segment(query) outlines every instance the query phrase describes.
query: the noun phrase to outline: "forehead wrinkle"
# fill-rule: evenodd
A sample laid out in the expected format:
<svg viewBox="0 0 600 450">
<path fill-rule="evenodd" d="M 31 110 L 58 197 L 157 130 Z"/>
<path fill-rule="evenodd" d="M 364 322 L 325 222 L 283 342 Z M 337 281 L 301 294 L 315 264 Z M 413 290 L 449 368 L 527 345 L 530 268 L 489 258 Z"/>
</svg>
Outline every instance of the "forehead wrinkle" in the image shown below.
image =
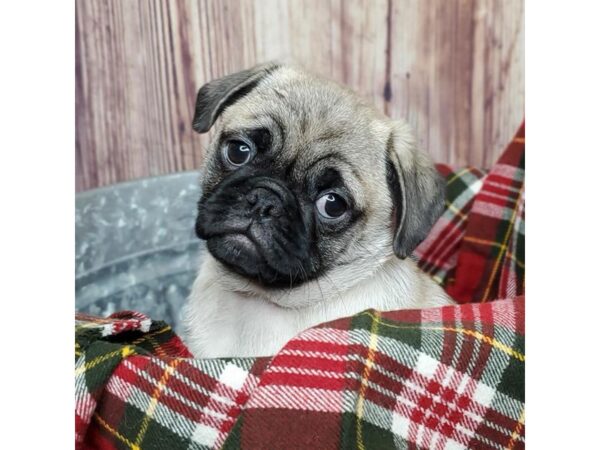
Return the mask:
<svg viewBox="0 0 600 450">
<path fill-rule="evenodd" d="M 274 143 L 278 143 L 278 149 L 281 150 L 285 144 L 287 130 L 283 120 L 281 120 L 276 114 L 269 112 L 258 114 L 253 114 L 245 120 L 240 123 L 239 121 L 225 124 L 221 134 L 222 136 L 226 134 L 237 134 L 246 132 L 249 130 L 264 128 L 270 131 L 274 140 Z M 277 134 L 273 136 L 273 131 Z"/>
<path fill-rule="evenodd" d="M 343 163 L 332 167 L 333 168 L 342 172 L 342 176 L 346 172 L 350 172 L 355 179 L 357 180 L 359 185 L 363 185 L 364 181 L 358 170 L 354 166 L 350 160 L 338 152 L 333 151 L 313 159 L 302 165 L 297 164 L 298 160 L 292 163 L 296 164 L 294 172 L 294 179 L 305 179 L 312 174 L 311 173 L 316 166 L 324 161 L 331 159 Z M 354 183 L 346 177 L 342 177 L 344 181 L 345 186 L 352 191 L 357 201 L 360 196 L 359 190 L 355 189 Z"/>
<path fill-rule="evenodd" d="M 330 159 L 334 159 L 341 162 L 350 169 L 350 171 L 357 180 L 362 184 L 364 180 L 360 172 L 357 167 L 355 167 L 351 160 L 347 158 L 341 153 L 337 151 L 331 151 L 331 152 L 317 159 L 314 163 L 310 165 L 307 169 L 308 170 L 317 163 L 321 160 Z"/>
<path fill-rule="evenodd" d="M 332 123 L 329 108 L 323 108 L 321 104 L 314 105 L 314 99 L 308 98 L 299 92 L 286 90 L 284 94 L 273 87 L 273 94 L 268 98 L 272 110 L 265 110 L 265 114 L 276 112 L 286 119 L 279 122 L 290 142 L 301 142 L 304 146 L 294 151 L 296 155 L 301 152 L 303 147 L 343 139 L 347 132 L 336 123 Z"/>
<path fill-rule="evenodd" d="M 270 119 L 277 129 L 281 142 L 281 146 L 285 145 L 287 129 L 285 124 L 283 120 L 279 117 L 273 113 L 268 112 L 263 115 Z"/>
<path fill-rule="evenodd" d="M 325 154 L 318 155 L 314 158 L 308 160 L 305 164 L 301 165 L 299 170 L 306 173 L 311 171 L 314 167 L 314 166 L 323 161 L 329 159 L 335 159 L 344 163 L 348 164 L 348 161 L 341 155 L 336 151 L 331 151 Z"/>
</svg>

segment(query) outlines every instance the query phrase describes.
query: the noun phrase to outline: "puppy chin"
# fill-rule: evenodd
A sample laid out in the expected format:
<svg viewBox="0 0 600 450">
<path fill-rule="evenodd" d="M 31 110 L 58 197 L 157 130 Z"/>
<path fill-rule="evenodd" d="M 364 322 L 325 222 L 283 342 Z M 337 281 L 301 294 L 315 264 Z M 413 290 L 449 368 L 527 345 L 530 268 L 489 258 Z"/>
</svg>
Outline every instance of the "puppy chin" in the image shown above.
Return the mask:
<svg viewBox="0 0 600 450">
<path fill-rule="evenodd" d="M 276 290 L 287 286 L 289 288 L 290 284 L 298 281 L 296 278 L 286 274 L 279 273 L 276 269 L 271 267 L 268 262 L 261 253 L 259 245 L 246 235 L 241 233 L 232 233 L 230 234 L 211 237 L 207 241 L 207 248 L 212 255 L 229 271 L 246 279 L 246 285 L 252 284 L 266 290 Z"/>
<path fill-rule="evenodd" d="M 207 240 L 207 248 L 214 257 L 223 264 L 232 270 L 245 276 L 252 277 L 257 277 L 259 274 L 258 268 L 261 258 L 256 244 L 245 235 L 241 234 L 230 234 L 212 237 Z"/>
</svg>

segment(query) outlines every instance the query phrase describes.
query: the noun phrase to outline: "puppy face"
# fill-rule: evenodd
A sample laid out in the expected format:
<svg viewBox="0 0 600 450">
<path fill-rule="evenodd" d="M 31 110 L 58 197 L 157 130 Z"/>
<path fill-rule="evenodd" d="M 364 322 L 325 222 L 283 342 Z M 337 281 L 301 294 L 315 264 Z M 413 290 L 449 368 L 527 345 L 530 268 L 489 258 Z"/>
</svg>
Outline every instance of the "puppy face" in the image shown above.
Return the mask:
<svg viewBox="0 0 600 450">
<path fill-rule="evenodd" d="M 204 86 L 198 94 L 194 130 L 206 132 L 219 117 L 220 123 L 206 155 L 202 197 L 198 204 L 197 235 L 207 241 L 207 248 L 222 265 L 221 283 L 231 289 L 263 296 L 282 306 L 297 307 L 321 301 L 329 294 L 339 293 L 370 275 L 391 257 L 406 257 L 423 238 L 440 213 L 443 200 L 442 183 L 428 157 L 416 151 L 406 126 L 383 118 L 351 92 L 335 84 L 291 67 L 269 64 L 214 81 Z"/>
</svg>

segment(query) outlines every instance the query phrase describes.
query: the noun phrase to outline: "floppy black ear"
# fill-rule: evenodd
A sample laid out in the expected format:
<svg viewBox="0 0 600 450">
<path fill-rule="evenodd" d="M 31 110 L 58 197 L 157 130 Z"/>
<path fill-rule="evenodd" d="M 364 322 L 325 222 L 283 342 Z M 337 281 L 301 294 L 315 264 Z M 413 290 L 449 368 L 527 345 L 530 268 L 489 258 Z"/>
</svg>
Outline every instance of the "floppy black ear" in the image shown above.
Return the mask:
<svg viewBox="0 0 600 450">
<path fill-rule="evenodd" d="M 197 95 L 194 118 L 193 117 L 192 128 L 199 133 L 205 133 L 211 128 L 217 118 L 227 107 L 231 105 L 254 89 L 263 78 L 274 71 L 280 66 L 276 63 L 267 63 L 250 69 L 241 71 L 212 81 L 202 86 Z"/>
<path fill-rule="evenodd" d="M 423 241 L 434 224 L 441 215 L 444 209 L 446 182 L 436 169 L 429 155 L 417 150 L 412 134 L 406 124 L 398 122 L 390 135 L 387 144 L 387 180 L 395 210 L 393 250 L 397 257 L 403 259 L 410 255 L 417 246 Z"/>
</svg>

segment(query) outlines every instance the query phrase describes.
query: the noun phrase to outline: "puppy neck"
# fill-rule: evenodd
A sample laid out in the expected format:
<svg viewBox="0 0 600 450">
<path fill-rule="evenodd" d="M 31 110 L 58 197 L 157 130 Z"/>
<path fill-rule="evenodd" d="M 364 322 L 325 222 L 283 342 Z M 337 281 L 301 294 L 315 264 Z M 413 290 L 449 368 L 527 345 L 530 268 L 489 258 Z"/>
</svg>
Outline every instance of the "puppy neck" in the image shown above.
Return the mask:
<svg viewBox="0 0 600 450">
<path fill-rule="evenodd" d="M 301 313 L 329 316 L 335 311 L 335 315 L 344 314 L 353 314 L 362 310 L 372 308 L 383 310 L 426 307 L 447 304 L 448 297 L 440 288 L 409 259 L 401 260 L 390 254 L 382 256 L 379 260 L 374 262 L 370 270 L 354 273 L 348 272 L 343 278 L 325 275 L 319 278 L 289 289 L 267 290 L 231 272 L 207 253 L 198 278 L 224 292 L 232 293 L 242 299 L 262 301 L 282 310 L 297 311 Z"/>
<path fill-rule="evenodd" d="M 401 309 L 430 307 L 453 303 L 440 287 L 419 270 L 411 260 L 391 259 L 381 266 L 371 276 L 343 291 L 324 291 L 320 301 L 309 306 L 296 308 L 282 307 L 259 295 L 225 289 L 220 279 L 223 273 L 218 263 L 208 254 L 193 287 L 182 317 L 186 329 L 185 341 L 196 356 L 208 357 L 272 356 L 287 342 L 301 331 L 321 323 L 353 315 L 371 308 L 384 311 Z"/>
</svg>

